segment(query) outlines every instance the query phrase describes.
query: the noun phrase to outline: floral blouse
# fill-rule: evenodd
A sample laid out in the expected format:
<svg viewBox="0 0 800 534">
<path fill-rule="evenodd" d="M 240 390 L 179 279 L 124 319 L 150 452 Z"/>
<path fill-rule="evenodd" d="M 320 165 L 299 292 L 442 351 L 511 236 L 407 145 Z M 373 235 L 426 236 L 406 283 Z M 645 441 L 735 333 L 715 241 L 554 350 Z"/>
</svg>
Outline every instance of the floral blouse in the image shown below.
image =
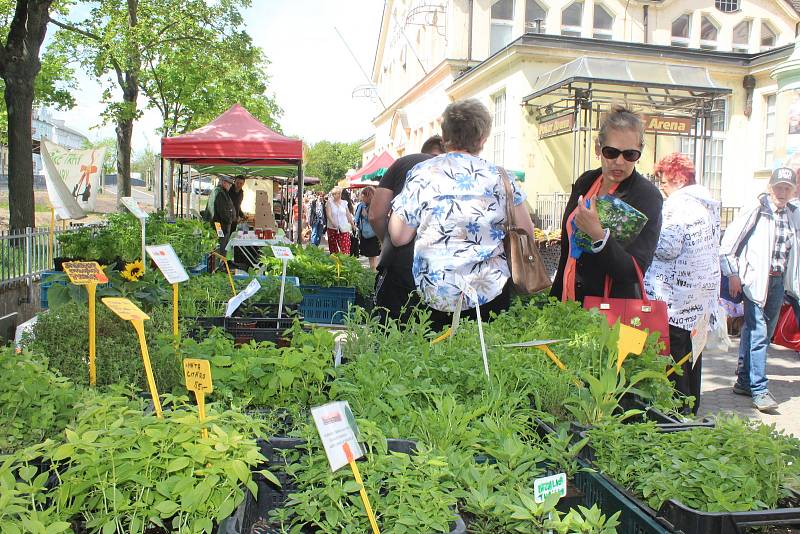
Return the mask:
<svg viewBox="0 0 800 534">
<path fill-rule="evenodd" d="M 465 296 L 465 308 L 471 308 L 489 302 L 500 294 L 510 275 L 503 247 L 506 219 L 506 193 L 498 167 L 482 158 L 462 153 L 449 153 L 419 163 L 409 172 L 404 189 L 392 202 L 392 209 L 406 224 L 417 229 L 412 270 L 416 285 L 424 300 L 432 307 L 440 311 L 453 312 L 467 283 L 476 291 L 478 303 Z M 513 205 L 520 205 L 526 198 L 513 177 L 509 175 L 514 194 Z"/>
</svg>

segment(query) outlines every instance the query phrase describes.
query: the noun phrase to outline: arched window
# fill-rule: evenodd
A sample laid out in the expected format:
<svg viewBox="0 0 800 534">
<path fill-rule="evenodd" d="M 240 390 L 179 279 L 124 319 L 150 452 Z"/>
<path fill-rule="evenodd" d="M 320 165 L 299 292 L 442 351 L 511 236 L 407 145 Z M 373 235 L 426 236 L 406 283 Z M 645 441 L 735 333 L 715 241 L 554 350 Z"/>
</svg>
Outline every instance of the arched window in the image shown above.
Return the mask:
<svg viewBox="0 0 800 534">
<path fill-rule="evenodd" d="M 566 36 L 581 37 L 582 25 L 583 9 L 584 5 L 582 1 L 576 1 L 571 4 L 562 11 L 561 30 L 561 34 Z"/>
<path fill-rule="evenodd" d="M 671 33 L 671 42 L 672 46 L 688 47 L 690 34 L 691 17 L 688 13 L 680 16 L 672 22 Z"/>
<path fill-rule="evenodd" d="M 716 50 L 718 47 L 717 39 L 718 35 L 718 29 L 712 18 L 703 15 L 701 19 L 701 24 L 700 47 L 703 49 L 712 50 Z"/>
<path fill-rule="evenodd" d="M 733 52 L 740 52 L 745 53 L 749 52 L 749 43 L 751 31 L 751 21 L 745 20 L 736 25 L 733 30 L 732 45 Z"/>
<path fill-rule="evenodd" d="M 526 0 L 525 23 L 525 31 L 529 33 L 545 33 L 545 23 L 547 11 L 535 0 Z"/>
<path fill-rule="evenodd" d="M 761 28 L 761 50 L 764 51 L 775 47 L 777 40 L 777 35 L 773 29 L 766 23 L 762 23 Z"/>
<path fill-rule="evenodd" d="M 599 4 L 595 4 L 594 8 L 593 25 L 593 37 L 597 39 L 601 39 L 612 40 L 612 31 L 614 18 L 610 12 L 606 8 Z"/>
<path fill-rule="evenodd" d="M 497 0 L 492 4 L 491 11 L 490 51 L 491 55 L 500 50 L 510 43 L 512 38 L 514 7 L 514 0 Z"/>
<path fill-rule="evenodd" d="M 737 12 L 740 8 L 740 4 L 739 0 L 715 0 L 715 5 L 717 9 L 723 12 L 728 13 Z"/>
</svg>

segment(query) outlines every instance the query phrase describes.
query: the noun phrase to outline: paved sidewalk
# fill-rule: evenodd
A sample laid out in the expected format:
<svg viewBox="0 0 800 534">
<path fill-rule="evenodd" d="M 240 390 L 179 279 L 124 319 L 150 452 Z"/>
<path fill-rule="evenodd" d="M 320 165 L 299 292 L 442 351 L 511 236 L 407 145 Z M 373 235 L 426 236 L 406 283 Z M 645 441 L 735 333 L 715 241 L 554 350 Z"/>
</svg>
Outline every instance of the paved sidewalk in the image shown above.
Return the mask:
<svg viewBox="0 0 800 534">
<path fill-rule="evenodd" d="M 745 416 L 759 419 L 768 424 L 774 423 L 776 427 L 800 437 L 800 357 L 793 351 L 774 345 L 770 347 L 767 360 L 767 374 L 769 381 L 769 389 L 780 405 L 776 414 L 764 414 L 752 408 L 750 398 L 732 393 L 738 356 L 738 338 L 734 338 L 735 345 L 726 352 L 716 351 L 708 351 L 704 353 L 702 396 L 699 415 L 701 416 L 723 412 L 732 412 Z"/>
</svg>

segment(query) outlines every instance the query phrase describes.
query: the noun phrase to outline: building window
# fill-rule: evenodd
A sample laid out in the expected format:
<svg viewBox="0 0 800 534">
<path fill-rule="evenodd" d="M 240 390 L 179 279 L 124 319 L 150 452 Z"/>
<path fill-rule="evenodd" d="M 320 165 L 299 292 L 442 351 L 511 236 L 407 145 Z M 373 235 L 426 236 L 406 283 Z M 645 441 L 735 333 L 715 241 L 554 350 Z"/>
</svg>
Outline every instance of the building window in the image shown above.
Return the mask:
<svg viewBox="0 0 800 534">
<path fill-rule="evenodd" d="M 766 23 L 762 23 L 761 28 L 761 52 L 776 47 L 777 35 L 773 29 Z"/>
<path fill-rule="evenodd" d="M 763 164 L 762 168 L 767 169 L 771 169 L 774 161 L 775 140 L 776 104 L 776 95 L 771 95 L 765 97 L 765 108 L 764 153 Z"/>
<path fill-rule="evenodd" d="M 723 12 L 728 13 L 737 12 L 740 8 L 740 4 L 739 0 L 715 0 L 715 5 L 717 9 Z"/>
<path fill-rule="evenodd" d="M 710 18 L 704 15 L 701 19 L 701 25 L 700 48 L 708 50 L 716 50 L 718 46 L 717 44 L 718 28 Z"/>
<path fill-rule="evenodd" d="M 562 11 L 561 30 L 561 35 L 576 37 L 580 37 L 582 32 L 582 25 L 583 9 L 584 5 L 582 1 L 574 2 Z"/>
<path fill-rule="evenodd" d="M 514 0 L 497 0 L 491 8 L 490 54 L 493 54 L 500 50 L 510 43 L 512 39 L 513 22 L 514 4 Z"/>
<path fill-rule="evenodd" d="M 613 17 L 606 8 L 596 3 L 594 7 L 593 28 L 593 37 L 596 39 L 602 39 L 611 40 L 612 38 Z"/>
<path fill-rule="evenodd" d="M 506 93 L 503 91 L 492 96 L 493 106 L 493 113 L 492 136 L 493 140 L 492 149 L 493 149 L 492 160 L 496 165 L 504 165 L 505 145 L 506 98 Z"/>
<path fill-rule="evenodd" d="M 695 161 L 695 145 L 700 152 L 697 156 L 703 161 L 702 175 L 697 175 L 698 182 L 706 187 L 715 199 L 720 200 L 722 184 L 722 167 L 727 119 L 727 107 L 725 99 L 714 100 L 711 113 L 707 120 L 709 136 L 706 140 L 699 139 L 696 146 L 694 137 L 679 137 L 679 151 Z M 699 129 L 703 130 L 707 127 L 701 124 Z"/>
<path fill-rule="evenodd" d="M 671 42 L 672 46 L 688 47 L 689 43 L 691 18 L 689 14 L 683 14 L 672 22 L 671 37 Z"/>
<path fill-rule="evenodd" d="M 526 0 L 525 25 L 525 31 L 529 33 L 545 33 L 546 10 L 535 0 Z"/>
<path fill-rule="evenodd" d="M 747 20 L 741 22 L 735 26 L 733 30 L 732 46 L 733 52 L 741 52 L 745 53 L 749 52 L 749 42 L 751 30 L 751 21 Z"/>
</svg>

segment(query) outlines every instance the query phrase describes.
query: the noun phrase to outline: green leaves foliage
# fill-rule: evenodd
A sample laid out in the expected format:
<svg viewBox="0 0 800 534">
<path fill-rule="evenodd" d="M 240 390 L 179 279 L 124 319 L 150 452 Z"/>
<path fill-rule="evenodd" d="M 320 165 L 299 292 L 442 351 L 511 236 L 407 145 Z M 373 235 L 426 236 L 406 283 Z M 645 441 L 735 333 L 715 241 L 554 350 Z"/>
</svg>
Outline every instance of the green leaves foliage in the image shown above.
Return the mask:
<svg viewBox="0 0 800 534">
<path fill-rule="evenodd" d="M 346 143 L 340 142 L 320 141 L 307 147 L 304 156 L 306 175 L 321 178 L 320 190 L 329 191 L 337 182 L 345 177 L 346 172 L 352 168 L 357 168 L 361 166 L 362 155 L 359 146 L 359 142 Z"/>
<path fill-rule="evenodd" d="M 588 432 L 596 456 L 595 464 L 603 473 L 632 490 L 657 511 L 667 499 L 675 499 L 694 509 L 711 512 L 732 512 L 775 508 L 797 479 L 797 459 L 800 454 L 800 443 L 797 439 L 778 432 L 774 427 L 734 417 L 726 417 L 718 419 L 714 428 L 701 427 L 679 432 L 659 432 L 653 423 L 630 425 L 601 425 Z"/>
</svg>

